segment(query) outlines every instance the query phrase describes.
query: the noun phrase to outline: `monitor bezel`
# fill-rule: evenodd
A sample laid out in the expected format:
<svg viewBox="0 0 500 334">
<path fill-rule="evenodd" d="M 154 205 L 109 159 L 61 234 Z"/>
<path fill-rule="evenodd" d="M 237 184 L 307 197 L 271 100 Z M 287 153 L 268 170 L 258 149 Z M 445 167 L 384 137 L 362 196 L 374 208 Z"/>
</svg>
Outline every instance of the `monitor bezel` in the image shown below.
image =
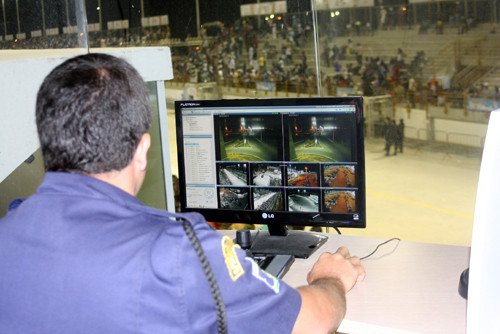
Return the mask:
<svg viewBox="0 0 500 334">
<path fill-rule="evenodd" d="M 363 115 L 363 98 L 358 96 L 352 97 L 322 97 L 300 98 L 238 99 L 204 100 L 175 101 L 176 134 L 180 196 L 179 196 L 181 212 L 200 212 L 208 222 L 222 223 L 234 223 L 274 225 L 281 225 L 326 227 L 366 228 L 366 193 Z M 356 175 L 358 187 L 356 191 L 356 201 L 358 220 L 351 219 L 352 214 L 346 214 L 319 212 L 304 212 L 249 210 L 237 210 L 214 208 L 187 208 L 184 151 L 181 109 L 188 106 L 195 107 L 243 107 L 248 106 L 252 107 L 281 106 L 346 105 L 344 104 L 356 105 L 356 159 L 357 163 L 356 170 Z"/>
</svg>

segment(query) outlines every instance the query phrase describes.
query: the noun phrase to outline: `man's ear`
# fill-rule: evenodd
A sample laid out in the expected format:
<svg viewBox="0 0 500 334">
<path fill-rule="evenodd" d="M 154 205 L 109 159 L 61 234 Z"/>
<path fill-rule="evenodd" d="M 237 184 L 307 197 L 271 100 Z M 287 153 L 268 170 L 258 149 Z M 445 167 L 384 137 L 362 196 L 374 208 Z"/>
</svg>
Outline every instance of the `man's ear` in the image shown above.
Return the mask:
<svg viewBox="0 0 500 334">
<path fill-rule="evenodd" d="M 143 134 L 139 142 L 135 152 L 134 154 L 133 161 L 136 165 L 137 169 L 141 171 L 145 171 L 147 166 L 147 153 L 150 147 L 151 143 L 151 138 L 149 134 L 150 133 L 146 133 L 144 134 Z"/>
</svg>

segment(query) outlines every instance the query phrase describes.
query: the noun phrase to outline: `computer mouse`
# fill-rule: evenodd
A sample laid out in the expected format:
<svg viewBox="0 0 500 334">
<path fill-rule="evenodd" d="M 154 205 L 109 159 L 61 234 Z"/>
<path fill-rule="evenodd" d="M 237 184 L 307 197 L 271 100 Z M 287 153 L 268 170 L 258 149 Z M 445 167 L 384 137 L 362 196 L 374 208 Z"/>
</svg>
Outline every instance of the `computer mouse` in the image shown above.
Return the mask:
<svg viewBox="0 0 500 334">
<path fill-rule="evenodd" d="M 469 268 L 468 268 L 464 270 L 460 276 L 459 285 L 458 289 L 459 293 L 463 298 L 467 299 L 468 294 L 468 290 L 469 272 Z"/>
</svg>

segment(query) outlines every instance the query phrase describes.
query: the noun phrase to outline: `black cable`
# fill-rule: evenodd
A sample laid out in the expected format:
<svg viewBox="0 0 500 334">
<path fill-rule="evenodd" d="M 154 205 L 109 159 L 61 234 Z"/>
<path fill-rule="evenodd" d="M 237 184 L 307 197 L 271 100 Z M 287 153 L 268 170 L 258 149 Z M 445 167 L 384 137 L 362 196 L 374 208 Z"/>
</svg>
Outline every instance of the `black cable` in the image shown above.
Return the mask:
<svg viewBox="0 0 500 334">
<path fill-rule="evenodd" d="M 381 243 L 378 245 L 377 246 L 374 251 L 373 251 L 369 254 L 365 256 L 360 258 L 360 260 L 363 260 L 371 256 L 376 253 L 380 246 L 381 246 L 395 240 L 400 241 L 402 240 L 399 238 L 392 238 L 388 240 L 385 240 L 387 241 Z"/>
<path fill-rule="evenodd" d="M 192 226 L 189 221 L 183 218 L 183 226 L 187 236 L 191 243 L 201 263 L 203 271 L 206 277 L 209 284 L 211 293 L 213 298 L 216 310 L 217 316 L 217 325 L 219 334 L 226 334 L 228 330 L 227 329 L 227 323 L 226 310 L 224 302 L 219 287 L 212 269 L 204 251 L 203 250 L 200 242 L 196 235 Z"/>
<path fill-rule="evenodd" d="M 256 239 L 257 241 L 257 238 L 261 230 L 260 227 L 258 230 L 257 228 L 257 232 L 253 239 L 251 241 L 252 244 Z"/>
<path fill-rule="evenodd" d="M 336 231 L 338 235 L 342 235 L 342 234 L 339 228 L 337 227 L 339 226 L 328 226 L 326 227 L 326 231 L 328 234 L 329 232 L 330 234 L 329 229 L 331 227 Z"/>
</svg>

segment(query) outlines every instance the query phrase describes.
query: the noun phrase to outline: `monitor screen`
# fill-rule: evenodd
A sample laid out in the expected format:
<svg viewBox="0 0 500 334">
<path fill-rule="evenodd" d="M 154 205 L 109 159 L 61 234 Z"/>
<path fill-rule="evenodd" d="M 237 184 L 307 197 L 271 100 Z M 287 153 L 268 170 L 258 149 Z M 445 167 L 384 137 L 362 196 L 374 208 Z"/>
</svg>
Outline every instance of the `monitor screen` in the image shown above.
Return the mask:
<svg viewBox="0 0 500 334">
<path fill-rule="evenodd" d="M 363 101 L 361 97 L 330 97 L 322 98 L 254 99 L 228 100 L 175 101 L 181 211 L 199 211 L 208 221 L 217 222 L 263 224 L 267 225 L 271 235 L 286 235 L 285 225 L 365 228 L 366 223 L 363 124 Z"/>
</svg>

